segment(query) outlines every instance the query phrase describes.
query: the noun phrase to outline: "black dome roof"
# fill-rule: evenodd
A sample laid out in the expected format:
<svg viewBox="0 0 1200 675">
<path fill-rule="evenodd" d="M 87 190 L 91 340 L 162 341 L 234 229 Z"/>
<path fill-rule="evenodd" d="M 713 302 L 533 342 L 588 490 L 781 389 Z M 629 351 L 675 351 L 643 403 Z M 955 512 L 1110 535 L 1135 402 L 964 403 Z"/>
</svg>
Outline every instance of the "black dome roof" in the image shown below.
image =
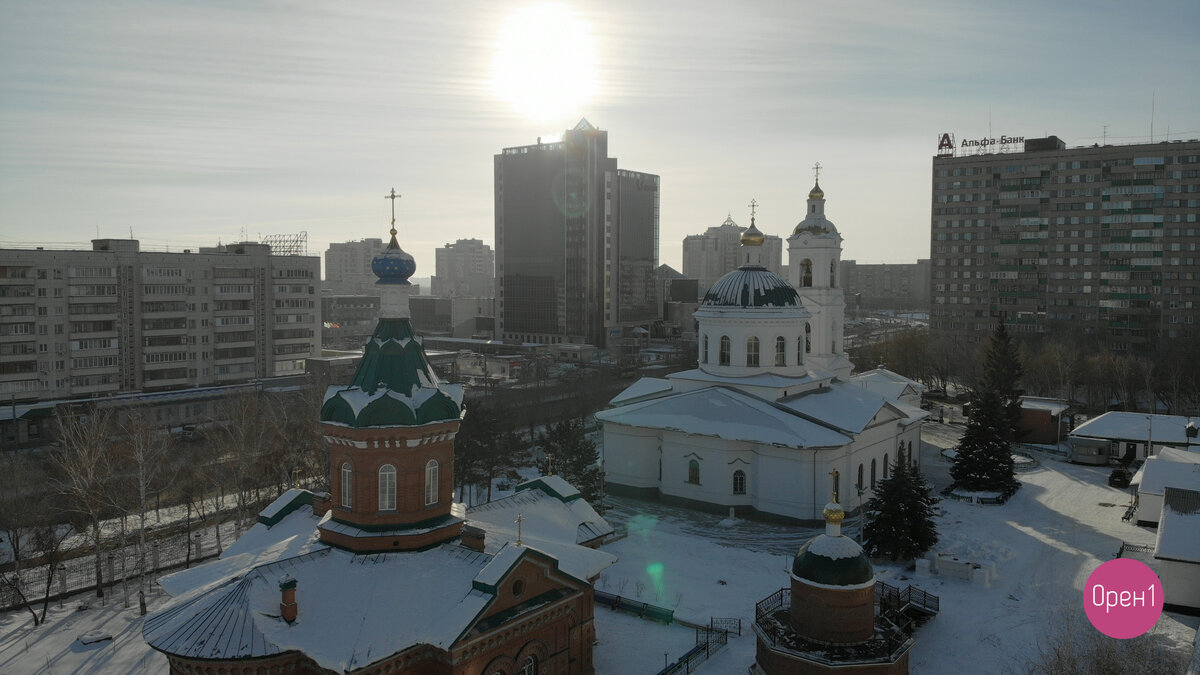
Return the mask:
<svg viewBox="0 0 1200 675">
<path fill-rule="evenodd" d="M 814 543 L 827 535 L 819 535 L 805 543 L 800 549 L 794 559 L 792 567 L 792 574 L 802 580 L 833 586 L 848 586 L 864 584 L 874 579 L 873 567 L 866 555 L 860 548 L 857 556 L 836 559 L 821 555 L 810 550 Z"/>
<path fill-rule="evenodd" d="M 701 307 L 800 307 L 801 303 L 798 293 L 785 279 L 761 266 L 743 266 L 723 276 L 709 289 L 701 303 Z"/>
</svg>

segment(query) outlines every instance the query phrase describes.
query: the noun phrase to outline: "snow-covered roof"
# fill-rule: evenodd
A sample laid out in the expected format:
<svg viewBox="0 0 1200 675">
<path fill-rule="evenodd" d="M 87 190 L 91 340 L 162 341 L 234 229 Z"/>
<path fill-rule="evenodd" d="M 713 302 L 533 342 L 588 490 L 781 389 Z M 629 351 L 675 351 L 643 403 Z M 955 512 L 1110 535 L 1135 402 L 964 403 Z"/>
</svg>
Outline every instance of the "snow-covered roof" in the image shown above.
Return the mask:
<svg viewBox="0 0 1200 675">
<path fill-rule="evenodd" d="M 923 393 L 927 389 L 923 384 L 882 367 L 873 369 L 852 375 L 848 380 L 864 387 L 893 398 L 898 398 L 907 388 L 918 394 Z"/>
<path fill-rule="evenodd" d="M 668 392 L 673 388 L 669 380 L 658 378 L 642 377 L 609 401 L 610 405 L 619 406 L 645 398 Z"/>
<path fill-rule="evenodd" d="M 1174 461 L 1160 457 L 1152 457 L 1147 459 L 1140 471 L 1141 476 L 1139 493 L 1156 494 L 1163 494 L 1166 487 L 1200 490 L 1200 463 Z"/>
<path fill-rule="evenodd" d="M 1168 487 L 1164 496 L 1154 555 L 1158 559 L 1166 559 L 1200 564 L 1200 491 Z"/>
<path fill-rule="evenodd" d="M 768 372 L 744 377 L 731 377 L 706 372 L 700 369 L 694 369 L 669 375 L 670 380 L 686 380 L 719 385 L 776 388 L 782 389 L 806 386 L 833 379 L 834 375 L 826 371 L 810 366 L 803 376 L 786 376 Z"/>
<path fill-rule="evenodd" d="M 488 605 L 493 596 L 475 589 L 473 582 L 494 558 L 453 544 L 421 552 L 362 555 L 331 548 L 262 565 L 202 593 L 186 596 L 146 619 L 142 633 L 151 646 L 169 653 L 205 659 L 247 658 L 299 650 L 322 666 L 338 672 L 353 670 L 420 643 L 448 649 Z M 290 625 L 279 617 L 280 593 L 279 582 L 285 575 L 297 580 L 298 619 Z M 436 611 L 396 611 L 403 607 L 436 608 Z"/>
<path fill-rule="evenodd" d="M 1148 441 L 1179 446 L 1200 445 L 1200 438 L 1188 438 L 1184 430 L 1190 421 L 1200 426 L 1200 418 L 1190 418 L 1182 416 L 1125 412 L 1113 412 L 1103 414 L 1080 425 L 1070 433 L 1071 437 L 1086 437 L 1128 441 Z"/>
<path fill-rule="evenodd" d="M 724 387 L 709 387 L 702 389 L 671 395 L 596 413 L 597 420 L 629 426 L 666 429 L 726 439 L 792 447 L 840 447 L 851 442 L 849 437 L 754 396 Z"/>
<path fill-rule="evenodd" d="M 847 432 L 856 434 L 861 432 L 874 421 L 879 422 L 902 419 L 907 417 L 889 403 L 884 396 L 855 384 L 835 383 L 830 386 L 812 390 L 781 400 L 782 405 L 813 420 L 818 420 Z"/>
<path fill-rule="evenodd" d="M 254 658 L 298 649 L 325 668 L 341 673 L 365 666 L 419 643 L 448 649 L 477 619 L 493 599 L 495 584 L 525 555 L 532 551 L 552 559 L 560 572 L 585 583 L 617 560 L 612 554 L 576 544 L 582 536 L 591 539 L 614 531 L 569 484 L 556 477 L 543 477 L 509 498 L 476 508 L 470 517 L 487 531 L 485 552 L 477 552 L 452 542 L 424 551 L 359 554 L 330 547 L 319 540 L 317 528 L 329 526 L 329 514 L 319 519 L 295 490 L 284 494 L 263 511 L 269 516 L 253 526 L 215 561 L 160 578 L 160 584 L 174 599 L 144 622 L 142 634 L 151 646 L 165 652 L 203 659 Z M 279 616 L 280 580 L 286 575 L 297 581 L 298 619 L 290 625 Z M 523 513 L 522 532 L 525 546 L 517 547 L 515 521 L 515 513 Z M 437 608 L 432 611 L 395 611 L 398 607 Z"/>
<path fill-rule="evenodd" d="M 1054 399 L 1031 397 L 1020 397 L 1020 405 L 1022 409 L 1047 411 L 1054 415 L 1058 415 L 1069 409 L 1070 405 L 1066 402 L 1058 399 Z"/>
</svg>

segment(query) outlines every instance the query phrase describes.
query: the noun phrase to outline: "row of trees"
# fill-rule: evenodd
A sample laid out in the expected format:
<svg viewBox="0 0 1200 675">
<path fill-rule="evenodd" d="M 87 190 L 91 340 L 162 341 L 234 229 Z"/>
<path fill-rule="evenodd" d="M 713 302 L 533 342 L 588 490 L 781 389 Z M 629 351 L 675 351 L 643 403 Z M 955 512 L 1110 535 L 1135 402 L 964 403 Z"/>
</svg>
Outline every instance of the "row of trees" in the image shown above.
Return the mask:
<svg viewBox="0 0 1200 675">
<path fill-rule="evenodd" d="M 190 535 L 193 526 L 233 509 L 239 532 L 248 527 L 261 504 L 298 485 L 319 485 L 327 481 L 327 459 L 315 414 L 318 392 L 311 388 L 284 393 L 249 392 L 228 397 L 217 404 L 213 423 L 203 429 L 203 438 L 190 442 L 176 439 L 152 417 L 153 407 L 119 407 L 100 401 L 60 409 L 54 421 L 58 446 L 45 453 L 5 453 L 0 481 L 0 527 L 11 547 L 10 569 L 18 575 L 23 564 L 49 565 L 41 612 L 34 612 L 35 623 L 43 620 L 57 563 L 66 555 L 65 544 L 75 541 L 92 556 L 98 597 L 103 597 L 102 560 L 106 548 L 136 546 L 139 563 L 136 575 L 140 589 L 146 591 L 148 537 L 162 522 L 154 516 L 163 507 L 184 507 L 183 529 Z M 15 576 L 6 574 L 4 581 L 32 608 Z"/>
<path fill-rule="evenodd" d="M 1200 341 L 1183 339 L 1167 340 L 1150 356 L 1111 351 L 1096 336 L 1064 330 L 1056 333 L 1023 336 L 1013 342 L 1024 374 L 1022 384 L 1027 394 L 1073 400 L 1087 409 L 1098 411 L 1114 409 L 1194 414 L 1200 409 Z M 976 388 L 984 376 L 986 343 L 977 345 L 931 335 L 927 329 L 914 328 L 879 342 L 861 345 L 850 350 L 851 359 L 863 369 L 882 364 L 894 371 L 921 382 L 932 390 L 943 391 L 951 384 L 970 390 Z"/>
</svg>

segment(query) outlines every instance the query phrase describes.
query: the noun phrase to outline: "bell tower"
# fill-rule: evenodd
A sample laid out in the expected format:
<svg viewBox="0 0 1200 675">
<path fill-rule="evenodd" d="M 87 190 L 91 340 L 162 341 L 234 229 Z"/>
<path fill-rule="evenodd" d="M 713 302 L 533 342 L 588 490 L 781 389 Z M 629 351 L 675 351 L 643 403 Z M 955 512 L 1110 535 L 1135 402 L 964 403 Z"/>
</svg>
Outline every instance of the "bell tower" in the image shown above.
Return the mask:
<svg viewBox="0 0 1200 675">
<path fill-rule="evenodd" d="M 381 296 L 380 320 L 365 347 L 362 359 L 350 385 L 328 387 L 319 417 L 322 431 L 330 446 L 331 488 L 329 511 L 318 527 L 322 541 L 357 553 L 424 549 L 460 535 L 464 519 L 453 512 L 453 441 L 463 412 L 461 386 L 442 382 L 427 362 L 420 337 L 412 330 L 408 300 L 414 288 L 408 280 L 416 269 L 414 258 L 398 246 L 394 207 L 398 195 L 392 189 L 392 223 L 390 244 L 371 262 Z"/>
<path fill-rule="evenodd" d="M 815 183 L 808 196 L 806 216 L 794 229 L 788 239 L 789 261 L 789 280 L 798 292 L 804 305 L 813 316 L 805 326 L 807 362 L 831 372 L 842 379 L 848 378 L 852 370 L 852 365 L 845 353 L 843 342 L 845 303 L 839 275 L 842 238 L 836 227 L 825 216 L 825 195 L 819 184 L 819 172 L 821 167 L 818 162 L 814 167 Z"/>
</svg>

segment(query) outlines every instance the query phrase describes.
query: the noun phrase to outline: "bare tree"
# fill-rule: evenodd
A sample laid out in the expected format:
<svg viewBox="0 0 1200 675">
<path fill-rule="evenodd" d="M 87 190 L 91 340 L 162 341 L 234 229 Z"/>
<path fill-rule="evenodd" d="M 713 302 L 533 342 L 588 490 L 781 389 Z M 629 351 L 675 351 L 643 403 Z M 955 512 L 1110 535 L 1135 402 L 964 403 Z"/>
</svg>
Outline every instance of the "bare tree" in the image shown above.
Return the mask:
<svg viewBox="0 0 1200 675">
<path fill-rule="evenodd" d="M 125 437 L 123 445 L 125 458 L 133 470 L 132 481 L 136 498 L 136 513 L 138 517 L 138 530 L 137 535 L 139 590 L 144 594 L 147 590 L 146 578 L 147 564 L 147 545 L 146 541 L 147 517 L 150 495 L 157 487 L 160 474 L 164 467 L 170 441 L 169 436 L 153 428 L 143 408 L 133 408 L 120 425 Z"/>
<path fill-rule="evenodd" d="M 98 404 L 89 404 L 71 409 L 59 408 L 56 412 L 58 436 L 63 446 L 50 456 L 55 475 L 52 482 L 69 503 L 68 509 L 86 523 L 93 554 L 97 597 L 104 598 L 101 555 L 102 543 L 101 522 L 110 504 L 114 473 L 110 445 L 115 426 L 113 408 Z"/>
</svg>

